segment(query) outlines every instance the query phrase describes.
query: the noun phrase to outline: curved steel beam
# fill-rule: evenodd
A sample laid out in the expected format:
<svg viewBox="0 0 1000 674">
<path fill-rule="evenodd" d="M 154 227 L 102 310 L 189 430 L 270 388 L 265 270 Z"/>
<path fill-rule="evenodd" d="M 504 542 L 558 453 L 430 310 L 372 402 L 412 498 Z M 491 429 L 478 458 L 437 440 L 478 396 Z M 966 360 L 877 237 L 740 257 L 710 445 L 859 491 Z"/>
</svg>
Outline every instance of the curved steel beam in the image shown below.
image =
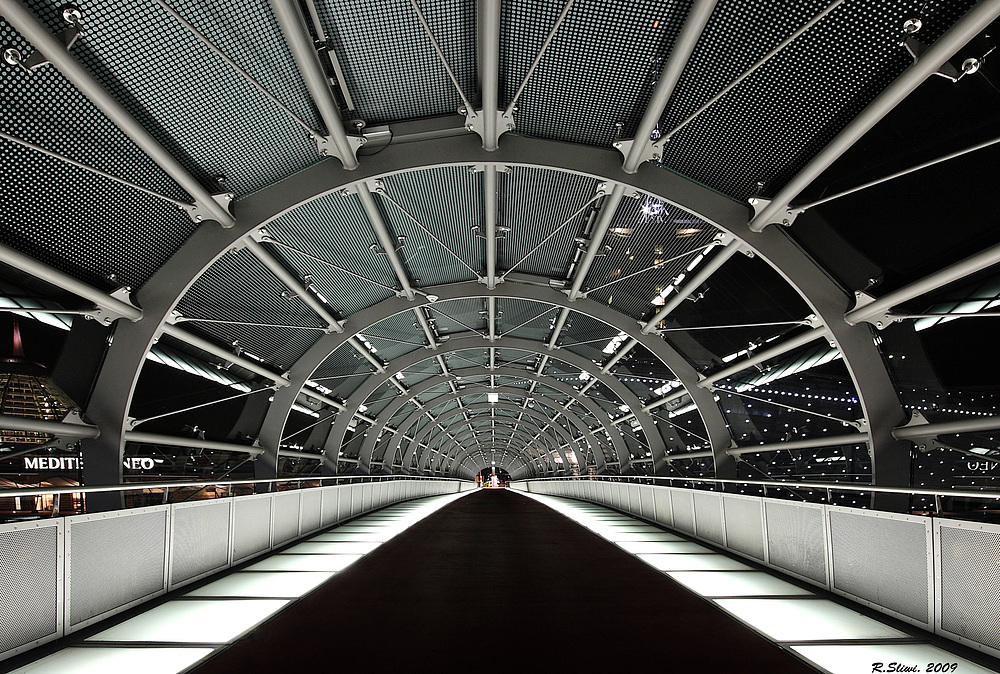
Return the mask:
<svg viewBox="0 0 1000 674">
<path fill-rule="evenodd" d="M 363 465 L 368 465 L 371 461 L 378 437 L 387 423 L 399 409 L 430 388 L 441 385 L 441 381 L 435 378 L 429 378 L 410 388 L 407 395 L 396 398 L 378 415 L 379 421 L 370 431 L 359 453 L 359 459 Z M 484 367 L 470 367 L 450 371 L 456 378 L 474 376 L 484 372 L 504 376 L 515 376 L 542 384 L 568 396 L 575 396 L 577 392 L 573 387 L 550 376 L 539 375 L 529 370 L 521 370 L 511 367 L 504 366 L 489 370 Z M 592 399 L 584 396 L 575 400 L 583 406 L 607 429 L 613 445 L 619 457 L 628 453 L 622 437 L 610 423 L 603 420 L 607 413 Z M 601 452 L 597 470 L 602 471 L 604 466 L 603 454 Z M 601 375 L 601 379 L 609 378 L 611 375 Z"/>
<path fill-rule="evenodd" d="M 388 146 L 377 154 L 367 157 L 355 171 L 346 171 L 336 160 L 326 160 L 233 203 L 236 224 L 231 228 L 199 227 L 178 250 L 138 291 L 135 298 L 143 310 L 143 319 L 135 323 L 118 322 L 115 337 L 95 384 L 86 416 L 102 429 L 101 439 L 83 442 L 85 485 L 121 483 L 123 434 L 136 382 L 147 353 L 167 317 L 190 286 L 217 258 L 239 244 L 243 237 L 293 209 L 328 194 L 346 189 L 360 182 L 400 172 L 445 166 L 483 164 L 514 165 L 561 170 L 602 180 L 618 180 L 653 195 L 717 225 L 744 233 L 749 208 L 677 174 L 645 164 L 635 175 L 621 171 L 619 154 L 614 150 L 512 135 L 493 153 L 483 149 L 475 135 L 426 139 Z M 281 432 L 297 391 L 277 398 L 262 427 L 260 442 L 270 454 L 276 454 Z M 315 367 L 307 360 L 296 362 L 289 375 L 298 390 Z"/>
<path fill-rule="evenodd" d="M 576 438 L 572 438 L 572 442 L 568 442 L 556 446 L 557 453 L 562 457 L 564 469 L 568 470 L 570 466 L 567 455 L 563 451 L 564 447 L 569 447 L 577 457 L 577 466 L 588 466 L 586 459 L 586 451 L 582 450 L 583 446 L 581 440 L 585 440 L 595 454 L 604 454 L 599 442 L 585 421 L 570 413 L 566 418 L 574 427 L 580 430 L 582 434 Z M 544 416 L 542 431 L 546 431 L 550 428 L 560 428 L 552 422 L 552 418 L 545 416 L 544 409 L 540 413 Z M 548 407 L 550 403 L 555 403 L 551 399 L 541 396 L 539 404 L 544 407 Z M 514 410 L 520 414 L 525 414 L 526 410 L 522 407 Z M 438 459 L 451 458 L 447 454 L 442 458 L 440 454 Z M 503 420 L 518 421 L 504 416 Z M 558 406 L 554 406 L 555 411 L 562 408 Z"/>
<path fill-rule="evenodd" d="M 657 335 L 644 335 L 638 322 L 624 319 L 620 313 L 599 302 L 582 298 L 571 303 L 563 293 L 548 287 L 508 281 L 491 292 L 494 296 L 514 298 L 570 308 L 624 332 L 663 362 L 682 383 L 700 411 L 713 447 L 723 454 L 731 444 L 731 436 L 724 418 L 710 391 L 697 386 L 698 375 L 690 364 L 671 346 Z M 331 353 L 342 345 L 351 335 L 384 318 L 411 309 L 414 303 L 430 304 L 426 297 L 419 297 L 411 302 L 397 298 L 391 298 L 358 313 L 349 321 L 356 324 L 343 333 L 331 333 L 320 338 L 293 367 L 288 375 L 293 388 L 304 383 Z M 353 414 L 370 394 L 391 375 L 413 364 L 413 351 L 391 362 L 384 372 L 373 373 L 350 397 L 346 404 L 348 412 Z M 424 288 L 425 293 L 436 296 L 436 302 L 482 296 L 486 293 L 476 281 Z M 264 424 L 265 428 L 275 422 L 283 426 L 295 397 L 278 391 Z M 662 464 L 666 455 L 665 445 L 650 419 L 643 426 L 657 467 Z M 343 438 L 351 415 L 341 415 L 334 426 L 333 439 Z M 593 370 L 593 362 L 585 358 L 576 360 L 582 370 Z M 502 337 L 493 344 L 516 348 L 509 337 Z M 561 359 L 570 362 L 569 351 L 563 349 Z M 267 430 L 272 437 L 280 437 L 280 430 Z M 447 342 L 448 350 L 455 350 L 454 339 Z M 544 352 L 533 345 L 522 350 Z M 633 411 L 642 408 L 626 402 Z M 418 352 L 420 361 L 428 357 Z M 264 446 L 270 450 L 271 446 L 265 442 Z"/>
<path fill-rule="evenodd" d="M 449 416 L 453 412 L 459 413 L 481 409 L 508 409 L 543 422 L 542 432 L 549 427 L 557 432 L 563 427 L 552 423 L 552 418 L 529 408 L 512 408 L 508 405 L 500 405 L 500 403 L 471 404 L 448 412 Z M 460 391 L 435 398 L 432 403 L 425 404 L 424 408 L 415 410 L 397 427 L 401 430 L 407 428 L 429 409 L 470 395 L 482 395 L 478 392 Z M 562 415 L 581 432 L 583 436 L 595 447 L 595 455 L 599 450 L 599 442 L 587 424 L 577 414 L 563 409 Z M 503 386 L 491 390 L 500 394 L 526 398 L 535 397 L 545 401 L 556 409 L 561 409 L 557 402 L 541 394 L 532 394 L 526 390 Z M 408 461 L 416 447 L 412 440 L 409 445 L 410 449 L 403 456 L 403 464 L 408 466 Z M 586 452 L 575 451 L 579 465 L 586 465 Z M 397 433 L 398 439 L 392 455 L 398 452 L 404 438 L 404 433 Z M 573 439 L 570 435 L 566 440 L 569 444 Z"/>
<path fill-rule="evenodd" d="M 549 472 L 555 472 L 555 465 L 548 453 L 540 451 L 536 454 L 532 453 L 529 446 L 536 438 L 527 431 L 512 429 L 508 427 L 503 427 L 511 433 L 507 437 L 515 437 L 524 442 L 523 453 L 528 454 L 533 461 L 546 461 Z M 456 439 L 460 437 L 466 440 L 475 440 L 474 431 L 469 436 L 470 430 L 464 420 L 454 420 L 444 427 L 448 429 L 465 428 L 455 435 Z M 420 457 L 417 468 L 418 472 L 424 472 L 431 470 L 430 463 L 430 455 L 439 452 L 427 450 Z M 424 439 L 434 428 L 426 427 L 416 435 L 416 442 L 419 446 Z M 455 448 L 467 456 L 473 447 L 463 443 L 458 443 Z M 449 413 L 448 417 L 455 416 Z"/>
<path fill-rule="evenodd" d="M 519 456 L 529 456 L 532 462 L 544 461 L 547 465 L 547 472 L 554 474 L 558 472 L 557 466 L 549 453 L 545 452 L 532 453 L 529 447 L 530 443 L 535 439 L 528 431 L 511 429 L 506 426 L 504 439 L 517 440 L 525 443 L 520 451 L 513 452 Z M 434 465 L 434 457 L 421 459 L 421 463 L 418 467 L 418 472 L 444 472 L 446 461 L 454 461 L 458 456 L 446 455 L 439 452 L 437 458 L 437 466 Z M 462 446 L 454 448 L 457 455 L 471 456 L 472 451 L 476 448 L 475 437 L 467 430 L 455 437 L 462 436 Z M 460 422 L 452 425 L 452 427 L 461 426 Z M 425 452 L 426 455 L 432 452 Z"/>
<path fill-rule="evenodd" d="M 449 425 L 444 423 L 445 420 L 468 411 L 499 409 L 522 413 L 540 422 L 544 425 L 549 421 L 548 417 L 532 410 L 527 410 L 512 403 L 481 403 L 454 409 L 442 414 L 437 420 L 446 430 L 456 426 L 465 426 L 469 423 L 464 418 Z M 435 424 L 430 424 L 417 433 L 409 443 L 408 448 L 403 457 L 403 462 L 406 466 L 416 453 L 422 441 L 429 435 L 433 436 L 448 431 L 443 431 Z M 574 440 L 571 434 L 565 429 L 557 425 L 548 426 L 555 435 L 561 437 L 565 444 L 572 444 Z M 427 465 L 429 451 L 418 454 L 418 467 L 422 468 Z M 417 421 L 420 415 L 410 415 L 408 427 Z M 565 465 L 569 464 L 565 454 L 560 448 L 559 452 L 563 459 Z M 536 437 L 529 434 L 524 436 L 529 442 Z M 431 441 L 427 441 L 425 444 L 430 447 Z M 456 433 L 456 438 L 462 435 Z M 491 418 L 485 416 L 483 420 Z M 473 395 L 466 393 L 460 395 Z"/>
<path fill-rule="evenodd" d="M 469 335 L 461 337 L 453 337 L 436 351 L 434 356 L 430 356 L 418 349 L 395 359 L 385 371 L 367 379 L 351 394 L 345 406 L 350 410 L 356 410 L 386 380 L 403 370 L 427 359 L 450 352 L 482 347 L 483 341 L 478 335 Z M 611 375 L 602 380 L 635 414 L 646 437 L 646 441 L 655 456 L 666 457 L 666 446 L 651 415 L 642 411 L 642 405 L 637 396 L 623 383 Z M 335 453 L 342 446 L 351 417 L 349 413 L 337 416 L 327 444 Z M 508 337 L 504 337 L 504 344 L 506 348 L 539 353 L 549 353 L 544 342 Z M 557 358 L 594 376 L 600 369 L 591 360 L 569 351 L 563 351 Z M 278 403 L 282 389 L 276 392 L 272 407 Z M 498 291 L 509 290 L 506 286 L 513 285 L 506 283 L 498 287 Z M 455 286 L 444 286 L 442 290 Z"/>
<path fill-rule="evenodd" d="M 403 441 L 409 439 L 402 433 L 397 433 L 397 436 L 391 439 L 387 444 L 381 462 L 384 467 L 386 453 L 394 458 L 399 455 L 402 447 Z M 412 441 L 407 445 L 408 449 L 401 457 L 401 463 L 407 466 L 412 459 L 415 452 L 420 454 L 420 447 L 425 447 L 430 449 L 433 441 L 429 440 L 422 445 L 414 445 Z M 420 417 L 422 413 L 428 409 L 426 405 L 423 410 L 418 410 L 404 419 L 398 428 L 410 428 Z M 464 424 L 472 428 L 477 421 L 481 421 L 492 418 L 481 415 L 473 418 L 464 420 Z M 549 423 L 538 426 L 531 424 L 532 428 L 537 429 L 539 433 L 546 433 L 552 434 L 555 432 L 548 428 Z M 466 407 L 458 410 L 450 410 L 442 416 L 449 417 L 453 416 L 452 412 L 464 413 L 471 409 L 477 409 L 470 407 Z M 449 401 L 457 399 L 459 396 L 455 396 L 446 401 L 436 401 L 433 405 L 439 405 Z M 504 421 L 517 422 L 509 417 L 496 418 Z M 467 392 L 460 392 L 460 396 L 475 394 Z M 507 404 L 497 409 L 510 409 Z M 497 391 L 511 395 L 508 391 Z M 499 403 L 491 404 L 495 409 Z M 443 417 L 437 417 L 438 422 Z M 505 423 L 504 426 L 509 425 Z"/>
<path fill-rule="evenodd" d="M 84 479 L 87 484 L 119 483 L 121 479 L 122 435 L 134 387 L 146 354 L 162 324 L 185 291 L 208 266 L 250 232 L 298 206 L 361 181 L 400 172 L 437 167 L 491 163 L 553 169 L 625 184 L 685 210 L 746 241 L 750 208 L 679 175 L 645 163 L 634 175 L 622 172 L 615 150 L 512 135 L 492 154 L 482 149 L 473 135 L 421 140 L 391 146 L 365 159 L 357 171 L 349 173 L 332 161 L 322 162 L 235 203 L 236 225 L 232 229 L 199 228 L 137 294 L 145 315 L 142 321 L 120 325 L 96 384 L 87 415 L 103 429 L 100 440 L 84 442 L 85 467 Z M 830 327 L 858 390 L 866 418 L 871 419 L 874 483 L 891 484 L 901 477 L 896 469 L 899 446 L 874 423 L 886 412 L 886 426 L 901 420 L 902 410 L 885 367 L 867 331 L 839 329 L 834 325 L 846 309 L 845 294 L 826 273 L 782 232 L 770 227 L 749 246 L 790 282 Z M 306 355 L 288 374 L 295 385 L 279 390 L 260 435 L 263 447 L 274 454 L 294 395 L 318 364 Z M 710 429 L 718 476 L 731 470 L 720 462 L 729 438 L 715 437 Z M 702 400 L 699 408 L 703 416 L 716 406 Z"/>
<path fill-rule="evenodd" d="M 431 454 L 437 454 L 437 470 L 443 470 L 445 461 L 454 459 L 452 451 L 462 450 L 466 453 L 472 449 L 465 441 L 470 440 L 475 441 L 478 433 L 488 428 L 495 429 L 499 432 L 507 434 L 502 437 L 521 439 L 524 443 L 523 450 L 528 451 L 540 435 L 544 435 L 546 440 L 560 447 L 560 438 L 566 441 L 567 435 L 557 435 L 554 430 L 546 430 L 542 428 L 543 420 L 534 420 L 540 425 L 530 424 L 531 430 L 519 428 L 509 423 L 515 420 L 510 417 L 494 417 L 483 415 L 477 417 L 473 421 L 485 422 L 491 420 L 500 422 L 493 426 L 474 426 L 464 419 L 450 421 L 455 415 L 453 410 L 444 415 L 449 421 L 445 431 L 440 428 L 431 428 L 424 443 L 415 443 L 414 452 L 417 456 L 418 468 L 429 468 L 434 471 L 434 458 Z M 453 448 L 444 453 L 443 448 L 448 439 L 455 443 Z M 510 411 L 516 411 L 518 407 L 508 404 L 501 408 Z M 546 452 L 538 450 L 538 458 L 547 456 Z M 554 471 L 555 467 L 549 457 L 550 466 Z M 453 429 L 457 429 L 453 435 L 449 435 Z M 561 456 L 565 458 L 565 454 L 561 452 Z"/>
</svg>

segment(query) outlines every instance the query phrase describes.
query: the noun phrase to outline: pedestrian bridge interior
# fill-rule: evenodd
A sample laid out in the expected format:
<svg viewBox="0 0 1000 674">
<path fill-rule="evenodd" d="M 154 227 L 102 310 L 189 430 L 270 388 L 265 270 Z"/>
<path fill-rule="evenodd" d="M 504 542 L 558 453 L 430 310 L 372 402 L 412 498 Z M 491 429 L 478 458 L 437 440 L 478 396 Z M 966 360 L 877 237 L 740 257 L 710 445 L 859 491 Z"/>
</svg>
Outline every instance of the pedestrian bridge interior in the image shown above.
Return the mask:
<svg viewBox="0 0 1000 674">
<path fill-rule="evenodd" d="M 415 653 L 440 654 L 450 625 L 472 659 L 477 633 L 535 630 L 542 645 L 586 634 L 576 610 L 620 648 L 564 662 L 648 665 L 671 647 L 686 666 L 763 671 L 872 671 L 873 663 L 919 663 L 922 671 L 1000 671 L 1000 653 L 1000 457 L 996 343 L 1000 248 L 995 191 L 1000 95 L 998 0 L 383 0 L 367 3 L 332 0 L 0 1 L 0 157 L 0 389 L 0 667 L 13 671 L 219 671 L 288 656 L 289 643 L 303 637 L 300 662 L 325 657 L 323 638 L 352 620 L 329 606 L 352 606 L 360 626 L 388 621 L 340 652 L 360 664 L 405 624 Z M 720 634 L 733 641 L 731 652 L 706 653 Z M 141 630 L 186 622 L 184 636 Z M 635 615 L 621 627 L 607 620 L 614 611 Z M 555 658 L 539 644 L 531 657 Z"/>
</svg>

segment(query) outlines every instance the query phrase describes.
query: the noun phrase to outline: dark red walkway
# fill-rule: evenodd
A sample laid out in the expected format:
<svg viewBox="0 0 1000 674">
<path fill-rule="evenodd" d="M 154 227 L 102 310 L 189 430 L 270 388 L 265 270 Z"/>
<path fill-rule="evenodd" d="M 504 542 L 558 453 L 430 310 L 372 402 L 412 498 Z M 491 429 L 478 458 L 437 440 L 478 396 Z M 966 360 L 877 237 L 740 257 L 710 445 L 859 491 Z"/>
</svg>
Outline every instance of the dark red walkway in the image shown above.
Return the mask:
<svg viewBox="0 0 1000 674">
<path fill-rule="evenodd" d="M 493 671 L 528 672 L 541 670 L 622 672 L 641 667 L 650 672 L 815 672 L 808 667 L 642 562 L 543 505 L 513 492 L 490 490 L 464 497 L 408 529 L 198 668 L 196 672 L 334 672 Z"/>
</svg>

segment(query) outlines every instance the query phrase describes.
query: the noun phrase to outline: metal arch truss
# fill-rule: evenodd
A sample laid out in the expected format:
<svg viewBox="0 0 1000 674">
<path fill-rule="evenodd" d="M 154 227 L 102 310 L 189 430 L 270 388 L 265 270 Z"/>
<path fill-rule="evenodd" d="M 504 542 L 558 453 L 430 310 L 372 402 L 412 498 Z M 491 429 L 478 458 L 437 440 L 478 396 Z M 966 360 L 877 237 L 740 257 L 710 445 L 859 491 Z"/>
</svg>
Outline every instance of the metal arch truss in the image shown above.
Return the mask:
<svg viewBox="0 0 1000 674">
<path fill-rule="evenodd" d="M 396 398 L 380 413 L 378 422 L 370 431 L 363 444 L 359 454 L 359 459 L 362 466 L 368 465 L 371 461 L 378 437 L 382 432 L 388 420 L 392 418 L 398 410 L 429 389 L 441 385 L 440 380 L 432 378 L 411 387 L 407 395 Z M 503 366 L 490 370 L 483 366 L 449 370 L 455 378 L 476 376 L 485 373 L 500 376 L 514 376 L 542 384 L 568 396 L 576 396 L 577 392 L 573 387 L 552 377 L 539 375 L 532 371 Z M 585 396 L 574 399 L 585 408 L 607 428 L 613 446 L 620 459 L 629 455 L 621 436 L 614 427 L 604 423 L 605 411 L 591 398 Z M 605 463 L 603 453 L 594 453 L 598 471 L 603 472 Z M 611 375 L 601 375 L 601 380 L 608 379 Z"/>
<path fill-rule="evenodd" d="M 642 411 L 642 404 L 634 393 L 613 375 L 601 373 L 600 368 L 587 358 L 568 351 L 561 351 L 557 358 L 599 380 L 607 386 L 635 413 L 652 452 L 661 461 L 665 461 L 666 447 L 651 414 Z M 371 375 L 352 394 L 344 405 L 350 410 L 357 410 L 373 392 L 386 381 L 405 369 L 430 358 L 456 351 L 479 348 L 484 344 L 480 336 L 473 335 L 454 337 L 447 342 L 447 351 L 441 346 L 432 357 L 421 350 L 412 351 L 393 360 L 385 372 Z M 345 413 L 338 415 L 326 444 L 334 453 L 343 445 L 352 415 Z M 544 342 L 504 336 L 502 347 L 542 354 L 549 353 Z M 269 415 L 274 411 L 282 426 L 289 411 L 281 411 L 277 406 L 282 397 L 294 402 L 294 397 L 288 396 L 282 389 L 276 392 Z M 504 291 L 518 292 L 513 284 L 505 284 Z"/>
<path fill-rule="evenodd" d="M 536 420 L 543 422 L 540 433 L 550 429 L 564 437 L 564 444 L 579 446 L 574 452 L 580 465 L 586 465 L 587 447 L 578 441 L 585 440 L 595 453 L 599 452 L 599 443 L 592 430 L 577 414 L 563 410 L 562 415 L 583 434 L 576 438 L 560 432 L 564 429 L 557 424 L 552 424 L 550 418 L 529 408 L 520 408 L 498 403 L 468 405 L 446 412 L 448 416 L 479 410 L 502 409 L 514 411 Z M 525 390 L 512 387 L 503 386 L 492 389 L 499 394 L 525 398 L 536 397 L 555 409 L 560 409 L 557 401 L 540 394 L 532 394 Z M 477 392 L 460 392 L 436 398 L 433 405 L 438 406 L 471 395 L 481 395 Z M 399 430 L 409 427 L 424 415 L 424 409 L 418 409 L 409 415 L 399 426 Z M 409 441 L 409 446 L 403 457 L 402 465 L 409 465 L 414 452 L 419 452 L 419 444 L 414 440 Z M 385 452 L 392 457 L 398 452 L 406 436 L 397 432 L 398 440 L 393 448 L 393 442 Z M 429 439 L 426 446 L 430 447 L 437 438 L 436 434 Z M 565 465 L 569 465 L 562 451 L 562 446 L 558 446 L 558 451 L 563 457 Z M 491 417 L 482 417 L 476 420 L 485 420 Z"/>
<path fill-rule="evenodd" d="M 418 468 L 422 471 L 431 467 L 432 459 L 431 444 L 437 440 L 429 435 L 444 435 L 451 430 L 465 428 L 455 434 L 456 445 L 448 450 L 448 454 L 460 450 L 468 451 L 468 447 L 458 441 L 462 439 L 475 440 L 475 429 L 468 426 L 468 422 L 461 418 L 444 425 L 443 429 L 432 424 L 419 431 L 410 442 L 405 456 L 411 457 L 416 455 L 418 459 Z M 469 405 L 470 410 L 482 410 L 497 409 L 515 412 L 524 410 L 511 403 L 483 404 Z M 525 429 L 506 429 L 510 432 L 503 437 L 515 437 L 524 442 L 526 449 L 536 442 L 536 437 Z M 534 460 L 545 458 L 551 472 L 555 472 L 555 468 L 547 448 L 539 448 Z M 551 431 L 562 438 L 563 444 L 571 444 L 574 440 L 567 430 L 555 426 Z M 462 409 L 450 411 L 442 415 L 442 419 L 448 419 L 461 414 Z M 543 424 L 547 420 L 539 412 L 528 415 Z M 418 455 L 416 453 L 418 446 L 426 439 L 427 450 Z M 568 465 L 567 457 L 561 447 L 557 445 L 559 454 L 565 465 Z M 404 466 L 409 464 L 404 456 Z M 437 452 L 443 460 L 442 452 Z"/>
<path fill-rule="evenodd" d="M 617 151 L 534 138 L 509 136 L 498 150 L 486 152 L 472 134 L 391 144 L 349 173 L 335 161 L 324 161 L 234 203 L 236 223 L 232 228 L 200 227 L 136 294 L 145 316 L 138 322 L 117 321 L 115 337 L 96 381 L 86 415 L 103 430 L 100 438 L 84 442 L 86 484 L 119 484 L 125 422 L 137 378 L 147 352 L 182 295 L 209 266 L 244 237 L 279 216 L 326 194 L 350 188 L 361 182 L 396 173 L 445 166 L 503 165 L 552 169 L 577 174 L 636 190 L 677 206 L 730 233 L 779 272 L 793 286 L 827 327 L 854 381 L 870 430 L 874 484 L 890 486 L 908 482 L 909 444 L 896 441 L 890 433 L 906 416 L 867 326 L 849 326 L 842 318 L 852 298 L 841 288 L 780 229 L 772 227 L 757 235 L 747 232 L 750 209 L 687 179 L 646 163 L 634 174 L 623 173 Z M 708 430 L 718 475 L 731 471 L 731 459 L 725 452 L 732 439 L 711 393 L 697 386 L 697 375 L 667 343 L 656 337 L 644 343 L 680 378 L 697 407 Z M 321 359 L 314 348 L 287 373 L 291 385 L 278 390 L 261 432 L 261 443 L 273 455 L 292 400 Z M 417 305 L 423 296 L 413 301 L 389 299 L 369 316 L 388 316 Z M 606 306 L 604 310 L 613 314 L 614 325 L 629 324 L 626 332 L 638 333 L 637 325 Z M 567 306 L 565 297 L 553 289 L 527 288 L 549 297 L 560 295 L 552 304 Z M 592 306 L 578 299 L 569 308 L 593 315 Z M 338 335 L 326 335 L 318 341 L 327 354 L 331 337 L 339 347 Z M 647 439 L 660 445 L 654 456 L 663 454 L 661 437 L 647 431 Z M 515 284 L 508 282 L 487 293 L 501 296 Z M 364 323 L 364 311 L 351 317 L 348 323 Z M 344 334 L 357 334 L 353 324 Z"/>
</svg>

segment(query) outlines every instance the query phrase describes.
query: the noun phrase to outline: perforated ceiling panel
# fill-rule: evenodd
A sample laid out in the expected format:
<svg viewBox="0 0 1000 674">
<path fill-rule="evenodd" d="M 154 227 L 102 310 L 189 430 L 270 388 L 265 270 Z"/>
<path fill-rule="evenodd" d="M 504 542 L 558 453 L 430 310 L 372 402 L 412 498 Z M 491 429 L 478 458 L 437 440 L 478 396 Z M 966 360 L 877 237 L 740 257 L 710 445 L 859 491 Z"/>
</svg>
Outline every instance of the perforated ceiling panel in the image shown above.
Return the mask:
<svg viewBox="0 0 1000 674">
<path fill-rule="evenodd" d="M 318 198 L 283 215 L 268 224 L 267 231 L 281 245 L 276 248 L 292 262 L 299 273 L 312 275 L 319 291 L 336 311 L 346 316 L 394 295 L 399 283 L 384 255 L 375 252 L 376 236 L 356 196 L 335 193 Z"/>
<path fill-rule="evenodd" d="M 247 249 L 233 251 L 222 257 L 201 276 L 179 303 L 178 308 L 187 319 L 210 319 L 214 322 L 186 321 L 185 328 L 208 335 L 221 344 L 231 344 L 237 340 L 240 347 L 273 363 L 288 367 L 304 353 L 322 334 L 323 322 L 295 293 L 282 284 Z"/>
<path fill-rule="evenodd" d="M 416 324 L 417 320 L 412 311 L 405 311 L 381 320 L 365 329 L 361 334 L 383 353 L 390 345 L 394 345 L 405 353 L 426 345 L 426 338 L 421 330 Z"/>
<path fill-rule="evenodd" d="M 391 0 L 376 3 L 354 2 L 347 0 L 316 0 L 316 6 L 339 60 L 358 115 L 370 122 L 406 119 L 457 112 L 461 100 L 436 54 L 411 5 L 407 0 Z M 419 6 L 468 99 L 474 99 L 476 80 L 475 5 L 469 0 L 421 0 Z M 420 80 L 419 94 L 413 91 L 414 77 Z"/>
<path fill-rule="evenodd" d="M 894 0 L 885 2 L 844 3 L 670 140 L 666 147 L 663 165 L 741 200 L 757 193 L 757 182 L 764 183 L 763 194 L 773 194 L 913 60 L 900 44 L 903 21 L 921 15 L 924 23 L 918 39 L 929 44 L 973 4 L 969 1 L 949 2 L 914 0 Z M 783 0 L 771 3 L 720 2 L 675 91 L 660 130 L 668 132 L 829 3 L 824 0 Z"/>
<path fill-rule="evenodd" d="M 0 156 L 4 166 L 4 180 L 0 190 L 5 208 L 0 209 L 0 241 L 95 286 L 110 290 L 120 285 L 141 286 L 196 228 L 193 222 L 171 204 L 1 139 Z M 0 130 L 172 198 L 187 199 L 180 189 L 50 65 L 28 73 L 5 64 L 0 69 L 0 86 L 4 91 L 4 119 Z M 34 49 L 4 21 L 0 21 L 0 42 L 29 55 Z"/>
<path fill-rule="evenodd" d="M 678 208 L 648 197 L 623 200 L 604 240 L 605 250 L 590 269 L 585 286 L 588 296 L 637 319 L 646 315 L 663 304 L 663 297 L 672 297 L 664 291 L 674 282 L 683 279 L 696 271 L 687 269 L 711 243 L 717 232 L 713 226 Z"/>
<path fill-rule="evenodd" d="M 483 198 L 482 175 L 465 167 L 446 167 L 431 170 L 404 173 L 384 178 L 386 197 L 380 198 L 380 207 L 387 223 L 395 234 L 406 238 L 400 254 L 418 284 L 424 286 L 475 279 L 484 268 L 484 248 Z"/>
<path fill-rule="evenodd" d="M 362 358 L 354 348 L 345 344 L 331 353 L 313 374 L 311 379 L 321 383 L 325 386 L 335 390 L 337 395 L 343 395 L 362 383 L 363 377 L 351 375 L 360 374 L 369 375 L 374 369 L 370 363 Z"/>
<path fill-rule="evenodd" d="M 184 147 L 175 156 L 207 187 L 215 184 L 216 176 L 225 177 L 225 186 L 240 195 L 259 189 L 320 160 L 315 144 L 307 138 L 307 132 L 195 38 L 175 20 L 154 3 L 120 3 L 102 0 L 81 5 L 85 34 L 73 52 L 94 75 L 166 147 Z M 323 129 L 268 3 L 249 4 L 225 0 L 208 4 L 191 0 L 170 0 L 170 5 L 315 130 Z M 45 15 L 53 17 L 61 3 L 37 0 L 36 7 L 46 7 Z M 247 41 L 252 35 L 253 49 L 247 49 Z"/>
<path fill-rule="evenodd" d="M 688 2 L 643 3 L 637 0 L 623 0 L 612 3 L 575 3 L 519 100 L 519 110 L 515 117 L 520 131 L 543 137 L 608 146 L 619 132 L 625 137 L 632 133 L 642 113 L 641 102 L 647 98 L 690 6 Z M 503 2 L 501 21 L 501 104 L 510 101 L 564 4 L 560 1 L 535 2 L 531 0 Z"/>
<path fill-rule="evenodd" d="M 498 243 L 499 268 L 505 270 L 557 278 L 565 275 L 572 255 L 573 239 L 580 235 L 590 209 L 584 207 L 595 197 L 597 181 L 591 178 L 542 169 L 514 166 L 499 181 L 499 224 L 510 229 Z"/>
</svg>

